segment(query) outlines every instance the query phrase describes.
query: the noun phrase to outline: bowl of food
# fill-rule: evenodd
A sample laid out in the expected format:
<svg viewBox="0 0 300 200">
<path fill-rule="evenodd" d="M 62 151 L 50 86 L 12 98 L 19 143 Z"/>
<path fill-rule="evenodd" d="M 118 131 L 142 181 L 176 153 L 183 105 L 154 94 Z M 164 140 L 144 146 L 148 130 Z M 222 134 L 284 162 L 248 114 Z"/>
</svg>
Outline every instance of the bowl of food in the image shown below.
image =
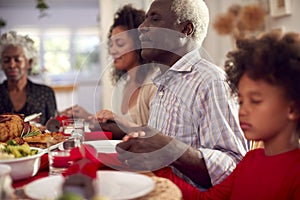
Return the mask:
<svg viewBox="0 0 300 200">
<path fill-rule="evenodd" d="M 41 157 L 45 152 L 46 154 L 45 150 L 39 148 L 33 147 L 31 147 L 27 144 L 20 145 L 7 143 L 1 143 L 0 146 L 0 164 L 5 164 L 10 166 L 11 168 L 11 172 L 10 174 L 13 180 L 19 180 L 31 177 L 35 175 L 38 171 L 40 166 L 41 161 Z"/>
</svg>

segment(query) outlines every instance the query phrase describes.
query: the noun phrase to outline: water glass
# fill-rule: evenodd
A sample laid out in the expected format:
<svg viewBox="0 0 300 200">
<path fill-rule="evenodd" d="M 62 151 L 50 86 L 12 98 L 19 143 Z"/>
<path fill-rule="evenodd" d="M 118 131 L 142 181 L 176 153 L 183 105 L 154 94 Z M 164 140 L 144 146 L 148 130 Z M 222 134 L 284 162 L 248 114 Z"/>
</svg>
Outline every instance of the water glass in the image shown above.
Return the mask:
<svg viewBox="0 0 300 200">
<path fill-rule="evenodd" d="M 63 131 L 65 135 L 70 135 L 71 138 L 75 138 L 76 137 L 81 139 L 81 141 L 84 141 L 84 133 L 85 123 L 84 119 L 64 119 L 66 120 L 62 120 Z"/>
<path fill-rule="evenodd" d="M 49 167 L 49 175 L 56 175 L 61 174 L 67 170 L 73 163 L 70 153 L 72 149 L 77 147 L 81 147 L 82 143 L 81 139 L 77 137 L 69 139 L 62 144 L 58 146 L 57 147 L 57 142 L 54 137 L 50 137 L 47 142 L 48 153 Z M 72 143 L 72 145 L 68 145 L 64 145 L 64 143 Z"/>
</svg>

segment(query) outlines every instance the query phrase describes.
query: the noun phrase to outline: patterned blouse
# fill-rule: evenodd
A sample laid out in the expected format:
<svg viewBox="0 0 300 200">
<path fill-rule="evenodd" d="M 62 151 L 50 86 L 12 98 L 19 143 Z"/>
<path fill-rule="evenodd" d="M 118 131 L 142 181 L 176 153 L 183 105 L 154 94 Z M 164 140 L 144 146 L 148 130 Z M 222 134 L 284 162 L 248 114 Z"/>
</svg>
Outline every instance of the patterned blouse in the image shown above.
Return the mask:
<svg viewBox="0 0 300 200">
<path fill-rule="evenodd" d="M 25 104 L 19 111 L 15 111 L 11 100 L 8 93 L 8 88 L 7 81 L 4 81 L 0 86 L 0 114 L 7 113 L 12 113 L 23 114 L 26 116 L 35 113 L 41 112 L 42 114 L 40 118 L 40 123 L 44 126 L 49 118 L 54 116 L 57 109 L 56 101 L 54 92 L 49 86 L 33 83 L 29 79 L 26 86 L 27 98 Z"/>
</svg>

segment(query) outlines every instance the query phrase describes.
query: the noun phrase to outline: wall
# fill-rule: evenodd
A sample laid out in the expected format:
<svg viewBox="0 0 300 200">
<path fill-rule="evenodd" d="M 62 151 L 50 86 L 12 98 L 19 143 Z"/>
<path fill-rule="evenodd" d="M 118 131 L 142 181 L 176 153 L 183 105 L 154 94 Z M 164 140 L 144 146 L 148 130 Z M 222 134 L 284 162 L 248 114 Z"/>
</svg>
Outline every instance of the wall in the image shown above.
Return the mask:
<svg viewBox="0 0 300 200">
<path fill-rule="evenodd" d="M 39 19 L 39 12 L 32 4 L 32 8 L 0 8 L 1 17 L 5 19 L 7 25 L 5 26 L 3 30 L 6 30 L 16 26 L 21 27 L 31 27 L 32 25 L 37 26 L 42 28 L 52 26 L 71 27 L 75 28 L 84 26 L 85 27 L 91 26 L 96 27 L 98 24 L 97 17 L 98 19 L 98 8 L 75 8 L 77 9 L 59 8 L 56 9 L 52 8 L 47 10 L 48 16 Z"/>
<path fill-rule="evenodd" d="M 210 0 L 206 1 L 208 6 L 210 10 L 210 21 L 211 21 L 208 34 L 203 46 L 210 56 L 212 61 L 216 63 L 219 66 L 223 66 L 224 61 L 226 57 L 228 51 L 232 50 L 232 42 L 229 36 L 219 36 L 216 32 L 212 27 L 212 23 L 216 16 L 220 13 L 225 13 L 229 7 L 233 4 L 246 4 L 258 2 L 264 3 L 261 5 L 268 7 L 268 0 L 228 0 L 224 1 L 216 0 Z M 292 15 L 282 17 L 278 18 L 271 17 L 268 15 L 266 19 L 266 31 L 277 28 L 282 28 L 286 31 L 293 31 L 300 32 L 300 25 L 299 21 L 300 15 L 299 9 L 300 9 L 300 0 L 291 0 L 292 4 Z"/>
<path fill-rule="evenodd" d="M 300 14 L 299 10 L 300 8 L 300 1 L 298 0 L 291 0 L 292 6 L 292 14 L 287 16 L 285 16 L 278 18 L 270 18 L 269 21 L 270 28 L 283 28 L 283 30 L 288 31 L 293 31 L 300 32 L 300 22 L 299 24 Z"/>
</svg>

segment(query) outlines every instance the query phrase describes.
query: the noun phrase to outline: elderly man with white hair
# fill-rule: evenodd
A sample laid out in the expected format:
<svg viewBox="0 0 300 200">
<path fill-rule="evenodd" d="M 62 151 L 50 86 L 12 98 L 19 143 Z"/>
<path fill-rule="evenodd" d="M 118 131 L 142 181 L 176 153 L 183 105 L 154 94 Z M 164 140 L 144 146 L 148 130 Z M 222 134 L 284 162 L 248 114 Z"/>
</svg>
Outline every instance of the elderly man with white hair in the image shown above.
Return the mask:
<svg viewBox="0 0 300 200">
<path fill-rule="evenodd" d="M 248 149 L 247 143 L 240 128 L 237 116 L 237 104 L 231 96 L 226 80 L 226 76 L 223 70 L 201 57 L 200 49 L 207 32 L 209 21 L 209 14 L 207 6 L 203 0 L 154 0 L 147 13 L 145 21 L 139 27 L 143 58 L 155 62 L 161 68 L 160 73 L 153 80 L 158 89 L 157 93 L 151 105 L 148 126 L 128 134 L 117 147 L 120 160 L 133 169 L 142 170 L 156 170 L 170 165 L 175 173 L 199 188 L 208 188 L 220 182 L 231 173 Z"/>
</svg>

